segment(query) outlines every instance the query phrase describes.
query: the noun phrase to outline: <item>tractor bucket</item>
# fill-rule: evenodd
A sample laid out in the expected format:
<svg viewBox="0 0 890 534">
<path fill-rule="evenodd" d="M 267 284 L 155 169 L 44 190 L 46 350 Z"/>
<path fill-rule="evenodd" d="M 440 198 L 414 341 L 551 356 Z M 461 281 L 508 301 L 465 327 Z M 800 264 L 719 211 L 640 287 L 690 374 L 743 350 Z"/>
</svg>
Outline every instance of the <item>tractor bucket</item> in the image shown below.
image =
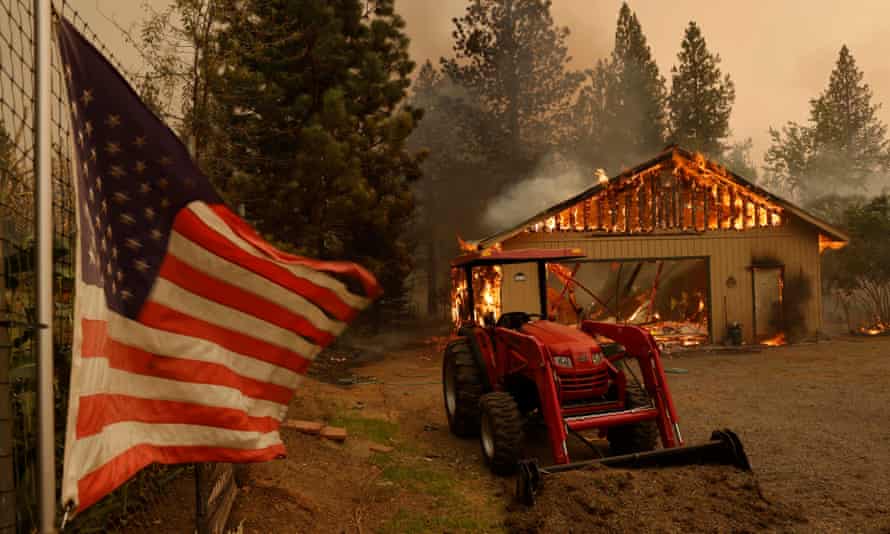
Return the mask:
<svg viewBox="0 0 890 534">
<path fill-rule="evenodd" d="M 671 448 L 565 464 L 541 468 L 535 460 L 520 461 L 519 476 L 517 482 L 517 500 L 529 506 L 534 505 L 537 494 L 543 482 L 543 476 L 566 471 L 582 469 L 595 465 L 626 468 L 660 467 L 709 464 L 730 465 L 746 471 L 751 471 L 751 466 L 740 440 L 736 434 L 729 429 L 714 430 L 709 442 L 703 444 Z"/>
</svg>

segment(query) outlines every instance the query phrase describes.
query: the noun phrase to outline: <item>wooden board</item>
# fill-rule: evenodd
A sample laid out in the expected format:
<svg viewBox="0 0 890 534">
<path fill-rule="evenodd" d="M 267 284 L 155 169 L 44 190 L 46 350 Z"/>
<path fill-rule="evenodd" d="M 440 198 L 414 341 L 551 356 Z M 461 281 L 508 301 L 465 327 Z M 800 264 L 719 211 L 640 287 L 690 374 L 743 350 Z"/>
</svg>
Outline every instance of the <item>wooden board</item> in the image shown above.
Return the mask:
<svg viewBox="0 0 890 534">
<path fill-rule="evenodd" d="M 201 512 L 199 519 L 199 534 L 224 534 L 229 516 L 237 491 L 237 485 L 235 481 L 233 464 L 222 463 L 206 464 L 201 465 L 200 485 Z"/>
</svg>

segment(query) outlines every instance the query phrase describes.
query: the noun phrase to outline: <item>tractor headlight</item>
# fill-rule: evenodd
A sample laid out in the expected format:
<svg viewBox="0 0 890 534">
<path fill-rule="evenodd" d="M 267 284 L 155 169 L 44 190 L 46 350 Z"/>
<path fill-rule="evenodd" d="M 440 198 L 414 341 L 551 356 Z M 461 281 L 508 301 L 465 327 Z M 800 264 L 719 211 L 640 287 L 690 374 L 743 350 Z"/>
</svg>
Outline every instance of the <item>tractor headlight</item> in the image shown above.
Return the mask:
<svg viewBox="0 0 890 534">
<path fill-rule="evenodd" d="M 597 365 L 601 363 L 603 356 L 602 352 L 595 352 L 593 353 L 592 354 L 592 362 Z"/>
<path fill-rule="evenodd" d="M 554 364 L 560 367 L 569 367 L 569 368 L 573 367 L 573 362 L 571 357 L 565 356 L 555 356 L 553 358 Z"/>
</svg>

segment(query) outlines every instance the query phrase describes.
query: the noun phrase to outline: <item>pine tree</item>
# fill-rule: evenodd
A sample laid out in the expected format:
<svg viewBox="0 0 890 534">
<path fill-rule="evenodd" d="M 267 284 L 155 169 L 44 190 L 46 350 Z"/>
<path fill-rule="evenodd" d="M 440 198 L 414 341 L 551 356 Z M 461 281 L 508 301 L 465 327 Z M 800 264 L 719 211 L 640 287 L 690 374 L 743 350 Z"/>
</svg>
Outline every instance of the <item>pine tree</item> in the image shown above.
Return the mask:
<svg viewBox="0 0 890 534">
<path fill-rule="evenodd" d="M 492 129 L 491 141 L 495 143 L 503 160 L 520 165 L 526 165 L 558 142 L 554 137 L 554 132 L 564 118 L 581 79 L 581 74 L 567 70 L 570 59 L 565 43 L 568 33 L 567 28 L 555 26 L 550 12 L 551 0 L 472 0 L 462 17 L 454 19 L 454 58 L 442 60 L 443 71 L 454 81 L 477 97 Z"/>
<path fill-rule="evenodd" d="M 698 25 L 693 20 L 687 27 L 678 57 L 680 63 L 672 69 L 672 89 L 669 97 L 672 136 L 672 141 L 689 149 L 699 151 L 713 158 L 720 158 L 728 147 L 725 143 L 730 134 L 729 120 L 735 97 L 734 85 L 728 74 L 724 76 L 719 67 L 720 56 L 708 51 L 705 40 Z"/>
<path fill-rule="evenodd" d="M 595 167 L 603 167 L 612 173 L 653 155 L 664 147 L 666 130 L 666 97 L 665 79 L 661 76 L 637 16 L 626 3 L 622 3 L 616 28 L 614 48 L 608 60 L 600 61 L 588 77 L 574 110 L 576 151 L 581 158 Z"/>
<path fill-rule="evenodd" d="M 412 268 L 410 243 L 405 234 L 415 206 L 411 185 L 419 176 L 420 157 L 406 148 L 406 140 L 422 114 L 404 103 L 414 64 L 409 58 L 403 20 L 394 12 L 393 0 L 221 0 L 222 25 L 216 37 L 224 67 L 213 82 L 213 96 L 221 110 L 221 128 L 228 133 L 226 158 L 235 165 L 231 186 L 238 191 L 248 216 L 264 234 L 276 242 L 313 257 L 355 260 L 376 273 L 386 292 L 384 303 L 398 305 L 404 294 L 403 282 Z"/>
<path fill-rule="evenodd" d="M 872 92 L 848 47 L 843 45 L 826 89 L 818 98 L 811 100 L 809 125 L 788 124 L 781 130 L 770 129 L 773 142 L 765 157 L 772 181 L 800 194 L 806 201 L 824 195 L 847 191 L 851 188 L 862 190 L 872 181 L 886 179 L 884 175 L 890 168 L 890 142 L 887 138 L 887 126 L 877 118 L 878 105 L 872 103 Z"/>
<path fill-rule="evenodd" d="M 665 140 L 666 122 L 665 104 L 666 100 L 665 80 L 660 74 L 636 14 L 624 3 L 621 8 L 615 38 L 615 45 L 612 55 L 612 67 L 616 74 L 618 83 L 610 95 L 610 104 L 615 106 L 616 127 L 621 124 L 625 125 L 625 130 L 631 134 L 630 146 L 644 153 L 654 152 L 662 148 Z"/>
</svg>

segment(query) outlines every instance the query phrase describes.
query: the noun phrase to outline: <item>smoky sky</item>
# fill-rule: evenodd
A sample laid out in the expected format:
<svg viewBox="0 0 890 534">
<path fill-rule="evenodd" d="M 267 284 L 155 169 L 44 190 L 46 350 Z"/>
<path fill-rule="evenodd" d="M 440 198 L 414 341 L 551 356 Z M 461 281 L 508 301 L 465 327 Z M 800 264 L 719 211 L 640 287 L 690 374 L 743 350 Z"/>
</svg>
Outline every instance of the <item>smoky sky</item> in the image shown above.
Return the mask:
<svg viewBox="0 0 890 534">
<path fill-rule="evenodd" d="M 890 123 L 890 69 L 887 40 L 890 35 L 890 3 L 885 0 L 842 1 L 838 0 L 639 0 L 628 4 L 637 14 L 662 73 L 670 81 L 670 68 L 675 64 L 684 30 L 690 20 L 695 20 L 701 27 L 710 50 L 722 56 L 721 68 L 730 74 L 736 86 L 736 100 L 731 120 L 733 139 L 754 138 L 757 165 L 769 143 L 768 127 L 781 125 L 790 120 L 802 122 L 808 117 L 809 101 L 824 90 L 841 45 L 847 43 L 873 92 L 875 103 L 888 103 L 878 112 L 881 119 Z M 611 49 L 620 0 L 553 0 L 552 14 L 557 24 L 568 27 L 571 32 L 568 43 L 573 69 L 591 68 L 597 59 L 606 56 Z M 406 20 L 412 55 L 420 63 L 430 58 L 435 61 L 451 53 L 453 18 L 462 14 L 469 0 L 396 0 L 396 7 Z M 124 63 L 139 68 L 138 54 L 123 39 L 107 18 L 112 18 L 125 28 L 140 19 L 142 12 L 136 0 L 76 0 L 73 5 L 113 50 L 117 49 Z M 145 0 L 157 8 L 169 5 L 170 0 Z"/>
</svg>

